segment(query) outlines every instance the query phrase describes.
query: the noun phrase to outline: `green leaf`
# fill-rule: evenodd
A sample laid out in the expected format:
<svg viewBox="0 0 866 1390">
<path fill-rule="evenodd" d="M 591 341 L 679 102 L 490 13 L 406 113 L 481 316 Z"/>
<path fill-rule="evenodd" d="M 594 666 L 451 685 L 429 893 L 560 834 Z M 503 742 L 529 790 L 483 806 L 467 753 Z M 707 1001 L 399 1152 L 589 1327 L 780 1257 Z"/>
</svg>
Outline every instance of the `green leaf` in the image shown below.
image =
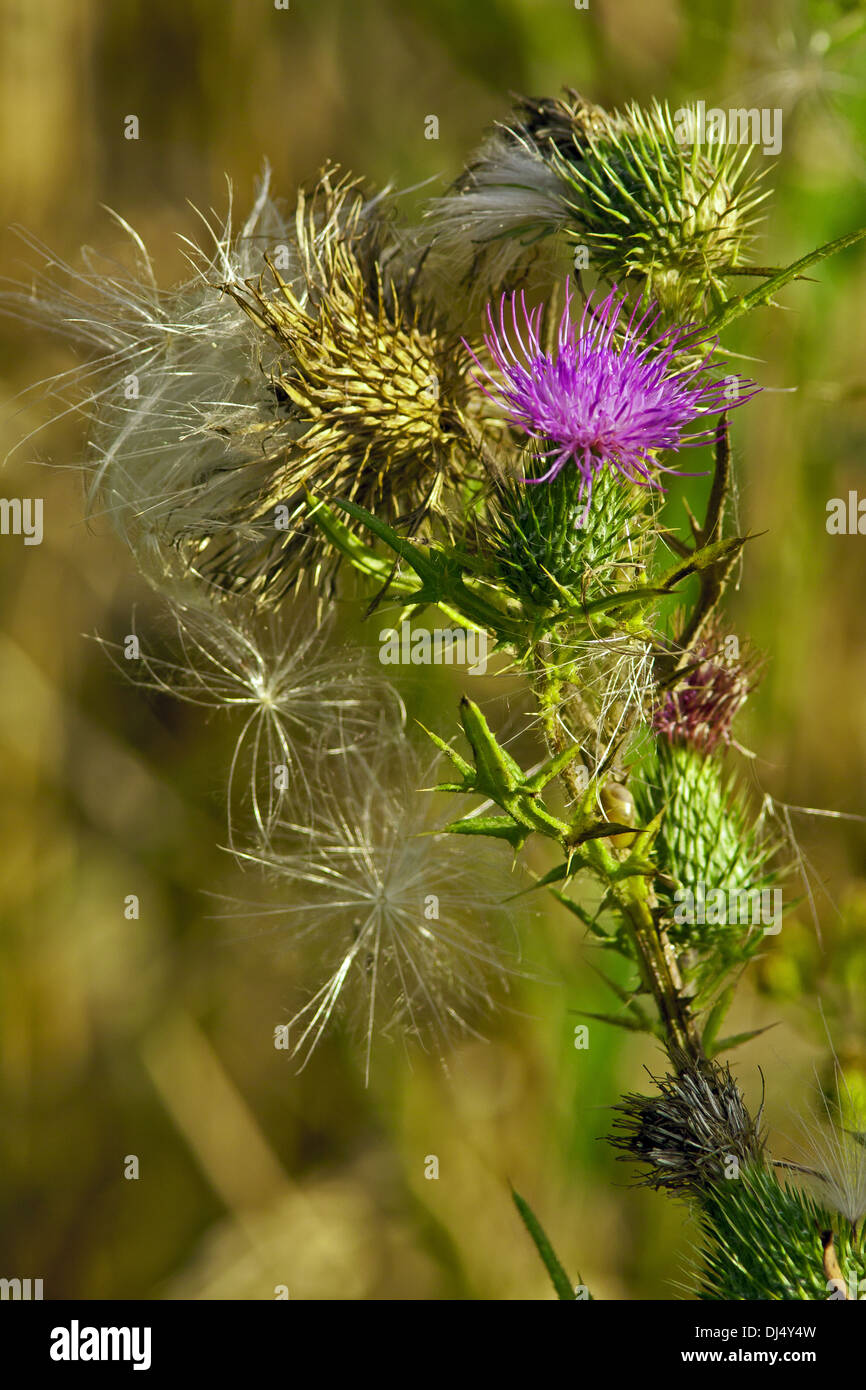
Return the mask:
<svg viewBox="0 0 866 1390">
<path fill-rule="evenodd" d="M 716 315 L 707 320 L 703 328 L 709 333 L 716 333 L 740 316 L 753 308 L 767 303 L 776 291 L 800 275 L 809 267 L 858 242 L 866 236 L 866 226 L 829 242 L 786 267 L 749 292 L 725 302 Z"/>
<path fill-rule="evenodd" d="M 386 523 L 364 508 L 346 499 L 336 499 L 336 505 L 362 524 L 411 566 L 423 581 L 436 579 L 436 567 L 432 560 L 429 548 L 418 547 L 401 535 Z"/>
<path fill-rule="evenodd" d="M 569 860 L 554 867 L 527 888 L 520 890 L 519 894 L 512 895 L 516 897 L 554 883 L 562 881 L 572 876 L 573 872 Z"/>
<path fill-rule="evenodd" d="M 627 589 L 604 595 L 585 604 L 576 604 L 588 618 L 607 611 L 632 607 L 647 603 L 656 598 L 662 597 L 667 593 L 667 588 L 641 586 L 631 589 Z"/>
<path fill-rule="evenodd" d="M 418 546 L 361 506 L 345 499 L 337 499 L 336 505 L 360 522 L 411 567 L 421 581 L 421 587 L 408 595 L 417 604 L 447 604 L 472 624 L 494 632 L 500 640 L 520 641 L 524 634 L 524 624 L 512 617 L 492 600 L 498 593 L 487 585 L 487 595 L 467 586 L 463 576 L 477 568 L 468 556 L 455 549 L 446 551 L 438 545 Z"/>
<path fill-rule="evenodd" d="M 656 1032 L 656 1027 L 643 1017 L 641 1020 L 603 1013 L 584 1010 L 573 1011 L 579 1016 L 601 1022 L 635 1032 Z"/>
<path fill-rule="evenodd" d="M 718 1031 L 732 1002 L 736 986 L 732 984 L 725 988 L 710 1011 L 702 1035 L 702 1046 L 709 1056 L 718 1035 Z"/>
<path fill-rule="evenodd" d="M 499 745 L 479 707 L 465 695 L 460 702 L 460 718 L 468 741 L 475 756 L 475 768 L 479 781 L 491 795 L 502 796 L 515 791 L 524 781 L 522 769 L 508 752 Z"/>
<path fill-rule="evenodd" d="M 516 850 L 520 850 L 528 838 L 529 832 L 517 824 L 509 817 L 477 816 L 469 816 L 449 823 L 444 828 L 444 832 L 466 835 L 485 835 L 507 841 Z"/>
<path fill-rule="evenodd" d="M 477 793 L 499 806 L 525 832 L 524 839 L 532 830 L 562 843 L 571 831 L 569 825 L 552 815 L 532 787 L 532 778 L 526 778 L 518 763 L 498 743 L 479 707 L 464 695 L 460 705 L 461 722 L 474 757 L 474 774 L 472 779 L 467 778 L 462 790 Z"/>
<path fill-rule="evenodd" d="M 351 531 L 332 509 L 319 499 L 312 497 L 309 515 L 323 532 L 332 545 L 342 553 L 359 572 L 389 585 L 397 594 L 407 594 L 413 589 L 413 582 L 394 574 L 394 563 L 383 558 Z"/>
<path fill-rule="evenodd" d="M 760 1028 L 728 1036 L 717 1041 L 712 1048 L 707 1050 L 708 1057 L 712 1058 L 725 1051 L 731 1050 L 759 1036 L 774 1027 L 778 1026 L 777 1022 Z"/>
<path fill-rule="evenodd" d="M 567 1275 L 541 1225 L 528 1204 L 512 1186 L 512 1198 L 519 1214 L 547 1271 L 558 1297 L 562 1301 L 575 1301 L 575 1293 Z"/>
<path fill-rule="evenodd" d="M 607 987 L 613 992 L 624 1006 L 629 1009 L 647 1031 L 652 1031 L 652 1024 L 636 996 L 642 991 L 640 987 L 628 989 L 620 985 L 597 966 L 590 961 L 590 967 L 604 982 Z"/>
<path fill-rule="evenodd" d="M 745 543 L 745 537 L 734 537 L 712 543 L 693 552 L 665 573 L 652 586 L 641 586 L 605 595 L 584 604 L 577 605 L 587 617 L 591 618 L 607 611 L 623 609 L 645 605 L 668 594 L 686 578 L 693 574 L 721 564 L 730 564 Z"/>
<path fill-rule="evenodd" d="M 605 938 L 609 935 L 601 929 L 595 917 L 586 909 L 558 889 L 550 888 L 552 895 L 585 926 L 595 935 Z"/>
<path fill-rule="evenodd" d="M 669 592 L 686 577 L 718 565 L 732 562 L 745 543 L 746 537 L 732 537 L 712 543 L 692 552 L 686 559 L 680 561 L 662 576 L 658 582 L 664 592 Z"/>
<path fill-rule="evenodd" d="M 447 756 L 464 777 L 464 782 L 473 778 L 473 768 L 466 760 L 462 758 L 452 746 L 418 721 L 419 725 L 439 750 Z"/>
<path fill-rule="evenodd" d="M 534 792 L 541 791 L 577 757 L 581 750 L 579 744 L 575 742 L 563 751 L 547 760 L 539 770 L 531 776 L 525 779 L 524 784 L 527 790 Z"/>
</svg>

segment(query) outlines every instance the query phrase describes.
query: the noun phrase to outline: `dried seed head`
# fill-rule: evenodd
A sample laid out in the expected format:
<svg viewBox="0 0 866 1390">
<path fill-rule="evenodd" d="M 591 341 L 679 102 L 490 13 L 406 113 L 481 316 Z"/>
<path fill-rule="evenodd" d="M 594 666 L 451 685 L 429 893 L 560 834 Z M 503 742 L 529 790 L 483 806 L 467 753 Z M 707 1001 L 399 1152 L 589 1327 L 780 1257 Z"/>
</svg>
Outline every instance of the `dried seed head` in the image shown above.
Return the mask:
<svg viewBox="0 0 866 1390">
<path fill-rule="evenodd" d="M 116 666 L 138 686 L 236 719 L 236 740 L 228 774 L 226 797 L 229 847 L 252 829 L 267 844 L 279 818 L 301 820 L 310 813 L 324 763 L 376 745 L 384 710 L 390 709 L 393 726 L 400 727 L 405 716 L 398 697 L 382 678 L 366 666 L 360 649 L 336 645 L 328 616 L 318 627 L 309 613 L 261 615 L 242 601 L 227 599 L 202 603 L 193 609 L 170 605 L 175 631 L 170 646 L 144 633 L 136 634 L 140 654 L 134 663 L 121 658 L 118 644 L 98 639 Z"/>
<path fill-rule="evenodd" d="M 365 1036 L 368 1076 L 375 1036 L 382 1034 L 439 1050 L 456 1034 L 475 1034 L 475 1024 L 503 992 L 510 972 L 503 967 L 496 930 L 511 921 L 508 861 L 499 845 L 486 847 L 437 831 L 437 802 L 417 790 L 430 779 L 405 739 L 383 725 L 378 751 L 341 760 L 330 786 L 318 794 L 310 821 L 303 826 L 282 825 L 266 845 L 253 846 L 242 858 L 263 868 L 277 897 L 270 904 L 237 905 L 243 915 L 266 917 L 282 950 L 291 949 L 315 972 L 315 983 L 290 1023 L 290 1048 L 305 1064 L 335 1017 L 354 1019 Z"/>
<path fill-rule="evenodd" d="M 653 1078 L 660 1092 L 654 1096 L 628 1095 L 613 1109 L 618 1113 L 613 1127 L 621 1132 L 609 1142 L 623 1151 L 622 1160 L 640 1162 L 646 1170 L 639 1184 L 677 1192 L 697 1192 L 724 1175 L 733 1158 L 738 1165 L 760 1160 L 764 1142 L 758 1123 L 751 1118 L 729 1067 L 710 1061 L 698 1065 L 682 1056 L 678 1073 Z"/>
<path fill-rule="evenodd" d="M 443 490 L 463 477 L 470 445 L 468 359 L 430 313 L 416 303 L 407 280 L 397 273 L 398 247 L 388 241 L 382 211 L 365 197 L 356 181 L 345 178 L 336 182 L 327 170 L 311 198 L 299 198 L 296 222 L 296 250 L 301 273 L 293 280 L 286 279 L 271 258 L 261 278 L 224 286 L 278 350 L 269 378 L 290 439 L 266 491 L 258 499 L 253 528 L 271 526 L 271 542 L 245 560 L 240 555 L 223 565 L 225 583 L 285 589 L 287 577 L 319 563 L 323 546 L 317 527 L 305 520 L 309 494 L 353 500 L 389 522 L 416 527 L 426 513 L 440 509 Z M 283 536 L 273 534 L 272 521 L 277 507 L 284 507 Z"/>
<path fill-rule="evenodd" d="M 159 287 L 144 243 L 125 223 L 138 261 L 133 271 L 119 273 L 87 252 L 83 269 L 62 265 L 43 247 L 45 271 L 33 287 L 0 293 L 0 306 L 29 320 L 38 319 L 84 348 L 90 363 L 58 379 L 56 393 L 68 410 L 67 387 L 78 386 L 77 408 L 93 421 L 88 462 L 90 506 L 111 515 L 145 573 L 159 585 L 185 579 L 275 602 L 308 574 L 316 581 L 333 568 L 333 554 L 306 513 L 310 488 L 328 499 L 350 496 L 410 530 L 443 505 L 443 492 L 474 466 L 472 414 L 484 408 L 467 385 L 469 361 L 432 307 L 415 299 L 412 261 L 383 194 L 369 195 L 353 180 L 327 169 L 310 195 L 300 193 L 293 225 L 270 196 L 266 174 L 247 222 L 207 228 L 213 245 L 192 248 L 197 276 L 172 291 Z"/>
</svg>

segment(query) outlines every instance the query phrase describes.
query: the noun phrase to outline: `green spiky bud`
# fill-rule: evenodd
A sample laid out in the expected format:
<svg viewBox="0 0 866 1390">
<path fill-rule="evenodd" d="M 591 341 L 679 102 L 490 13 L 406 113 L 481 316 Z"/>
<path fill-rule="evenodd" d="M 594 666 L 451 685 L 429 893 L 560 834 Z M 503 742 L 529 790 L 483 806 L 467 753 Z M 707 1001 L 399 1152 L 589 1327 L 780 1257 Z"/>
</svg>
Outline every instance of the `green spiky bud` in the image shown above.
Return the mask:
<svg viewBox="0 0 866 1390">
<path fill-rule="evenodd" d="M 604 113 L 584 105 L 561 112 L 558 124 L 548 116 L 547 158 L 564 186 L 570 215 L 565 234 L 572 240 L 586 245 L 591 267 L 613 283 L 636 277 L 649 297 L 658 301 L 669 321 L 693 319 L 712 297 L 722 294 L 726 272 L 743 265 L 755 222 L 755 211 L 764 196 L 749 166 L 752 147 L 730 143 L 712 128 L 704 135 L 688 107 L 675 115 L 655 99 L 647 110 L 633 103 L 623 112 Z M 571 142 L 565 135 L 570 118 Z"/>
<path fill-rule="evenodd" d="M 781 1301 L 860 1297 L 858 1291 L 866 1290 L 866 1264 L 861 1240 L 852 1234 L 847 1223 L 820 1207 L 813 1199 L 787 1183 L 779 1181 L 768 1167 L 755 1165 L 744 1170 L 738 1178 L 718 1182 L 701 1198 L 701 1225 L 706 1243 L 700 1269 L 699 1298 L 712 1301 L 768 1300 Z"/>
<path fill-rule="evenodd" d="M 628 486 L 609 469 L 600 473 L 595 481 L 589 511 L 581 494 L 581 476 L 577 469 L 564 469 L 554 480 L 542 486 L 510 481 L 502 485 L 491 508 L 492 530 L 489 545 L 502 580 L 515 596 L 538 608 L 559 607 L 564 591 L 576 597 L 593 598 L 633 583 L 636 571 L 641 567 L 647 528 L 646 510 L 649 501 L 646 489 Z"/>
<path fill-rule="evenodd" d="M 750 170 L 752 147 L 709 121 L 705 129 L 690 106 L 675 112 L 655 99 L 647 109 L 635 104 L 609 112 L 568 90 L 558 99 L 519 99 L 510 121 L 490 136 L 447 196 L 434 200 L 427 214 L 433 265 L 489 297 L 498 286 L 519 284 L 537 259 L 543 242 L 568 251 L 576 270 L 584 268 L 618 286 L 630 281 L 659 304 L 665 322 L 681 323 L 699 319 L 707 304 L 727 298 L 726 275 L 745 265 L 759 205 L 768 194 L 759 188 L 761 175 Z"/>
<path fill-rule="evenodd" d="M 672 744 L 661 736 L 654 754 L 644 770 L 644 780 L 633 782 L 638 808 L 647 823 L 664 807 L 664 815 L 654 848 L 655 862 L 664 879 L 658 895 L 668 918 L 668 935 L 677 946 L 741 949 L 746 941 L 757 946 L 763 933 L 742 923 L 746 912 L 723 913 L 721 922 L 712 920 L 718 913 L 707 911 L 700 922 L 679 919 L 688 916 L 677 909 L 682 900 L 680 890 L 702 891 L 707 899 L 719 889 L 729 902 L 732 895 L 752 895 L 768 888 L 776 878 L 769 865 L 777 847 L 765 834 L 761 817 L 756 820 L 739 781 L 725 769 L 723 758 L 686 744 Z M 752 915 L 753 897 L 734 900 Z"/>
</svg>

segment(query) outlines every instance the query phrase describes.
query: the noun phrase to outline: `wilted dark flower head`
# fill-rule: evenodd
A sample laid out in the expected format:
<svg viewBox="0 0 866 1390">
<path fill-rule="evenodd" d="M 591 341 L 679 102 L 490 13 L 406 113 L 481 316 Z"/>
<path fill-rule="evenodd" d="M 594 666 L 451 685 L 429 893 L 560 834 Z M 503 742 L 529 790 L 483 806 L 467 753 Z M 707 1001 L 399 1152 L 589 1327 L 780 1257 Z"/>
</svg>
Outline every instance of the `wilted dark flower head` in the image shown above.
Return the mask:
<svg viewBox="0 0 866 1390">
<path fill-rule="evenodd" d="M 499 377 L 474 358 L 490 385 L 478 384 L 503 411 L 511 424 L 547 446 L 540 455 L 547 466 L 542 475 L 528 482 L 548 482 L 570 463 L 579 470 L 588 507 L 594 478 L 606 467 L 633 483 L 660 489 L 657 473 L 678 471 L 659 464 L 658 452 L 706 442 L 712 435 L 708 428 L 689 435 L 685 432 L 693 423 L 747 399 L 754 393 L 708 376 L 712 350 L 694 363 L 693 356 L 704 344 L 693 328 L 668 329 L 653 339 L 650 333 L 659 316 L 654 306 L 637 301 L 623 330 L 619 326 L 626 300 L 615 288 L 595 307 L 590 296 L 576 325 L 572 318 L 570 282 L 566 287 L 566 302 L 552 351 L 543 346 L 540 335 L 544 305 L 528 310 L 522 293 L 501 296 L 497 323 L 488 305 L 485 344 Z M 685 352 L 690 356 L 690 365 L 682 365 Z"/>
<path fill-rule="evenodd" d="M 673 744 L 686 745 L 708 753 L 720 745 L 730 743 L 733 720 L 757 681 L 757 664 L 753 658 L 726 660 L 721 650 L 719 632 L 715 632 L 700 645 L 681 682 L 673 689 L 666 691 L 652 718 L 652 727 L 655 734 Z"/>
<path fill-rule="evenodd" d="M 623 1152 L 622 1161 L 637 1161 L 647 1168 L 638 1184 L 674 1191 L 697 1191 L 722 1177 L 733 1158 L 739 1165 L 760 1160 L 764 1142 L 760 1129 L 760 1111 L 757 1121 L 750 1116 L 729 1067 L 707 1060 L 698 1065 L 683 1055 L 673 1059 L 680 1069 L 674 1074 L 652 1078 L 658 1087 L 657 1096 L 627 1095 L 613 1108 L 617 1113 L 613 1128 L 621 1132 L 609 1141 Z"/>
</svg>

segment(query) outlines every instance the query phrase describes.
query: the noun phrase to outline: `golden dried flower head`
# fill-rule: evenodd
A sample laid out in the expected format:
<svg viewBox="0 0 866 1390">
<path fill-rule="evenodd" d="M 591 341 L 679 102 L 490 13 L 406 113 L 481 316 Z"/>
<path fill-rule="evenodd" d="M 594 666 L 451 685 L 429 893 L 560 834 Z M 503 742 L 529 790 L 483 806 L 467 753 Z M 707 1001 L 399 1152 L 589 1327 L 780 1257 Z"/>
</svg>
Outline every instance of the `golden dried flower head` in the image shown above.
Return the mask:
<svg viewBox="0 0 866 1390">
<path fill-rule="evenodd" d="M 87 468 L 89 503 L 99 515 L 109 514 L 144 572 L 159 586 L 169 579 L 274 603 L 309 575 L 316 581 L 331 575 L 337 560 L 307 511 L 311 492 L 328 502 L 349 497 L 410 532 L 448 505 L 448 489 L 476 466 L 474 413 L 486 409 L 469 378 L 470 359 L 422 288 L 417 248 L 395 219 L 393 200 L 328 167 L 288 216 L 272 197 L 266 169 L 251 214 L 237 226 L 231 209 L 218 224 L 202 214 L 207 236 L 191 251 L 197 274 L 171 290 L 161 287 L 142 238 L 124 222 L 136 263 L 119 271 L 88 252 L 81 268 L 65 264 L 37 245 L 45 267 L 32 286 L 0 293 L 0 307 L 30 320 L 37 317 L 82 349 L 87 361 L 57 379 L 55 393 L 67 411 L 69 386 L 91 424 Z"/>
<path fill-rule="evenodd" d="M 402 271 L 401 249 L 378 199 L 368 199 L 358 182 L 326 169 L 311 197 L 299 196 L 295 227 L 298 274 L 286 276 L 271 256 L 265 256 L 267 269 L 259 278 L 224 285 L 278 352 L 269 377 L 289 434 L 286 449 L 259 504 L 259 520 L 272 519 L 276 508 L 282 508 L 282 532 L 266 544 L 258 560 L 236 567 L 242 584 L 252 576 L 255 586 L 285 588 L 286 577 L 322 567 L 323 547 L 316 527 L 306 519 L 310 495 L 353 500 L 389 522 L 415 529 L 425 516 L 440 509 L 444 491 L 464 476 L 472 454 L 470 359 L 427 306 L 416 301 L 411 277 Z"/>
</svg>

